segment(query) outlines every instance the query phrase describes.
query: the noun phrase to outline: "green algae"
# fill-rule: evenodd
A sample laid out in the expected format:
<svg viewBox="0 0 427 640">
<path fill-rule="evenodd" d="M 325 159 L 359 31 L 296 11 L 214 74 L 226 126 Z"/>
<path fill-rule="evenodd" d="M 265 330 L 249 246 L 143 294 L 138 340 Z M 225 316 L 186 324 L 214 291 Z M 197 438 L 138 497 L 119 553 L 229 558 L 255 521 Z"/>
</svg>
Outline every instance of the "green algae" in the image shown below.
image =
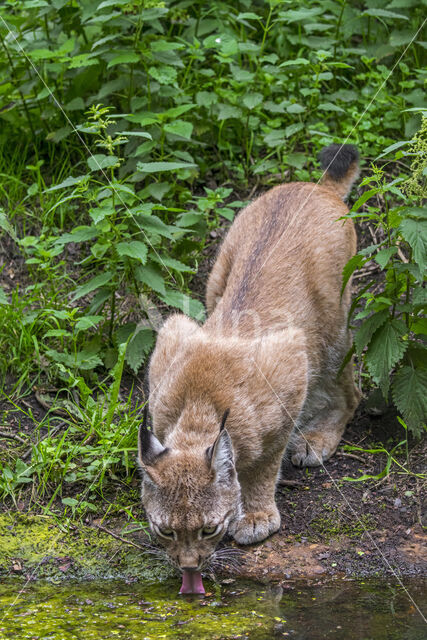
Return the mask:
<svg viewBox="0 0 427 640">
<path fill-rule="evenodd" d="M 112 638 L 125 638 L 129 640 L 141 640 L 155 638 L 219 638 L 255 632 L 264 626 L 263 606 L 258 606 L 258 610 L 241 610 L 233 601 L 227 602 L 216 597 L 202 599 L 178 596 L 178 586 L 175 582 L 167 584 L 140 584 L 100 583 L 89 585 L 85 583 L 61 585 L 60 591 L 47 584 L 28 587 L 20 594 L 12 589 L 5 595 L 5 586 L 0 587 L 0 600 L 6 613 L 0 623 L 0 634 L 5 638 L 51 638 L 65 640 Z M 254 607 L 256 598 L 250 598 Z"/>
<path fill-rule="evenodd" d="M 204 598 L 177 596 L 178 585 L 175 580 L 162 583 L 113 581 L 71 582 L 53 585 L 44 581 L 23 585 L 21 581 L 8 579 L 0 585 L 0 640 L 136 640 L 173 639 L 222 640 L 235 639 L 268 640 L 288 637 L 299 640 L 422 640 L 425 636 L 425 626 L 414 605 L 424 603 L 427 592 L 426 585 L 414 580 L 407 581 L 404 588 L 384 580 L 354 581 L 336 580 L 320 585 L 296 584 L 285 588 L 277 586 L 267 587 L 244 581 L 213 587 Z"/>
<path fill-rule="evenodd" d="M 7 575 L 14 570 L 25 575 L 55 579 L 72 578 L 137 578 L 146 580 L 163 579 L 171 575 L 171 569 L 164 563 L 156 560 L 151 556 L 134 547 L 127 545 L 105 533 L 83 525 L 66 528 L 55 523 L 51 517 L 31 516 L 20 514 L 7 513 L 0 515 L 0 575 Z"/>
<path fill-rule="evenodd" d="M 357 539 L 367 532 L 376 529 L 376 523 L 371 514 L 364 514 L 356 518 L 352 521 L 344 521 L 338 518 L 332 508 L 328 505 L 327 511 L 331 511 L 331 514 L 326 513 L 325 505 L 323 514 L 310 521 L 310 529 L 319 536 L 321 540 L 327 542 L 333 539 L 345 536 L 351 539 Z"/>
</svg>

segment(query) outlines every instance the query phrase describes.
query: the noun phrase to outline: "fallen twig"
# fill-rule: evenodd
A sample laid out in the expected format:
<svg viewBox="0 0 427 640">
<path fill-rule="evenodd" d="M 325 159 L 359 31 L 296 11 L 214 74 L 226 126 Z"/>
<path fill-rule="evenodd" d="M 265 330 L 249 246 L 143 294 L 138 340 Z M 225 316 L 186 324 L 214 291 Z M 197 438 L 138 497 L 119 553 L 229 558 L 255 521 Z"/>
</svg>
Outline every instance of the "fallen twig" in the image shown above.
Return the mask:
<svg viewBox="0 0 427 640">
<path fill-rule="evenodd" d="M 107 534 L 124 543 L 135 547 L 136 548 L 145 552 L 147 551 L 147 549 L 140 545 L 132 541 L 126 539 L 112 531 L 98 524 L 92 523 L 91 527 L 97 528 L 97 529 L 102 531 Z"/>
<path fill-rule="evenodd" d="M 305 485 L 301 482 L 296 480 L 280 479 L 278 483 L 280 485 L 278 486 L 298 487 L 304 487 Z"/>
<path fill-rule="evenodd" d="M 347 452 L 337 451 L 335 455 L 342 457 L 346 457 L 357 460 L 358 461 L 364 463 L 366 463 L 366 460 L 365 460 L 361 457 L 355 454 L 349 453 Z"/>
<path fill-rule="evenodd" d="M 408 258 L 406 257 L 401 249 L 399 242 L 396 242 L 397 248 L 397 252 L 403 263 L 408 263 Z"/>
<path fill-rule="evenodd" d="M 0 432 L 0 437 L 11 439 L 13 439 L 21 443 L 22 444 L 27 444 L 27 440 L 26 442 L 24 439 L 17 435 L 12 433 L 1 431 Z"/>
<path fill-rule="evenodd" d="M 35 397 L 37 401 L 46 411 L 50 411 L 51 413 L 55 413 L 62 416 L 67 417 L 69 415 L 67 411 L 59 407 L 55 407 L 46 402 L 37 389 L 35 392 Z"/>
</svg>

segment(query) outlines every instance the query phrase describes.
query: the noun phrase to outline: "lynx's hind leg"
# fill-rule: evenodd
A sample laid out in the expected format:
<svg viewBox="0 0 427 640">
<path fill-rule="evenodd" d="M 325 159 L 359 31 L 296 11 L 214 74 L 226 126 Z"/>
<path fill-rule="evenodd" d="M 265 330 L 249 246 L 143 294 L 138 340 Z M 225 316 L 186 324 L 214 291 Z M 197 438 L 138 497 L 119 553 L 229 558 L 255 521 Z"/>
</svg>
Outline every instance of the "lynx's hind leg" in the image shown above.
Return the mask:
<svg viewBox="0 0 427 640">
<path fill-rule="evenodd" d="M 319 466 L 334 454 L 338 446 L 347 424 L 352 417 L 360 399 L 360 394 L 353 381 L 353 369 L 351 361 L 345 368 L 339 380 L 330 386 L 328 390 L 320 389 L 314 390 L 304 408 L 291 436 L 287 451 L 293 464 L 298 467 L 309 466 Z M 327 403 L 325 407 L 325 395 Z"/>
</svg>

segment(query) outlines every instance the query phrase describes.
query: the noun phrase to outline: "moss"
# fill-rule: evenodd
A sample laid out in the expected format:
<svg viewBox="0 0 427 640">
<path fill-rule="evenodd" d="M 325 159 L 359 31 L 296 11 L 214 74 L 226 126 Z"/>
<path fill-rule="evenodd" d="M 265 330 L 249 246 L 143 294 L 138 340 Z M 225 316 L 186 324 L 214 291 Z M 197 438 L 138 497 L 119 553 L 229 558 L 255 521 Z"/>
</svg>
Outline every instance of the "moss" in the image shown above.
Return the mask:
<svg viewBox="0 0 427 640">
<path fill-rule="evenodd" d="M 5 614 L 0 622 L 0 636 L 19 640 L 39 638 L 62 640 L 121 638 L 127 640 L 135 640 L 201 638 L 217 639 L 222 638 L 270 638 L 273 625 L 270 598 L 240 589 L 239 597 L 221 599 L 221 593 L 216 593 L 204 599 L 178 596 L 176 581 L 161 584 L 125 584 L 121 582 L 70 583 L 61 585 L 60 589 L 42 582 L 27 587 L 19 596 L 11 581 L 0 586 L 0 601 Z"/>
<path fill-rule="evenodd" d="M 23 575 L 34 574 L 34 577 L 46 577 L 57 579 L 65 577 L 88 578 L 100 577 L 105 578 L 137 578 L 149 580 L 165 578 L 172 574 L 170 568 L 137 549 L 123 543 L 104 533 L 82 525 L 68 529 L 53 522 L 51 517 L 9 514 L 0 514 L 0 575 L 9 574 L 13 568 Z"/>
<path fill-rule="evenodd" d="M 311 530 L 315 533 L 321 536 L 323 540 L 327 541 L 333 538 L 337 538 L 343 536 L 353 539 L 361 537 L 366 531 L 375 529 L 375 522 L 373 518 L 370 514 L 363 514 L 354 521 L 337 519 L 336 513 L 328 515 L 324 514 L 312 520 L 309 525 Z"/>
</svg>

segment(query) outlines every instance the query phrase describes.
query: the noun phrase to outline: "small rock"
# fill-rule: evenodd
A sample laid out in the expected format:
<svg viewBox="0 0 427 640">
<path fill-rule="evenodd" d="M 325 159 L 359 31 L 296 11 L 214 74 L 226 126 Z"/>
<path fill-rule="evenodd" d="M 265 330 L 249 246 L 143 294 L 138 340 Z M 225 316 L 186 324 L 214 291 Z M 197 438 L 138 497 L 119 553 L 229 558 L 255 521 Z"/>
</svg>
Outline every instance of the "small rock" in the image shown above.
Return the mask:
<svg viewBox="0 0 427 640">
<path fill-rule="evenodd" d="M 402 502 L 400 498 L 396 498 L 394 501 L 394 507 L 397 508 L 401 507 L 402 503 Z"/>
</svg>

